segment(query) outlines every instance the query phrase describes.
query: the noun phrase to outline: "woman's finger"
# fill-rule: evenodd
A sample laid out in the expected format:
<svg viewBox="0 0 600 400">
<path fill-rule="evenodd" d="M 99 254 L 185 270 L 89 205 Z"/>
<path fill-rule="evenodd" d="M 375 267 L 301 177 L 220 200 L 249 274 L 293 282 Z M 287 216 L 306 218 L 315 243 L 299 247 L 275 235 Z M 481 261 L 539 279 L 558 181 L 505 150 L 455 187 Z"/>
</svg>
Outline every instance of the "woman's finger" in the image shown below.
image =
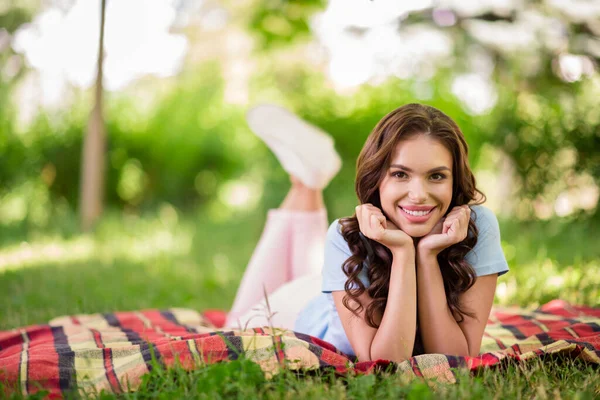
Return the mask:
<svg viewBox="0 0 600 400">
<path fill-rule="evenodd" d="M 370 217 L 370 232 L 369 232 L 372 238 L 377 240 L 382 232 L 383 232 L 379 218 L 375 214 L 371 214 Z"/>
<path fill-rule="evenodd" d="M 367 206 L 364 204 L 356 207 L 357 219 L 359 223 L 359 229 L 364 235 L 368 237 L 370 229 L 370 214 Z"/>
<path fill-rule="evenodd" d="M 453 211 L 447 215 L 447 218 L 454 219 L 454 218 L 459 219 L 464 223 L 466 223 L 470 218 L 470 210 L 468 211 L 461 207 L 457 210 Z"/>
<path fill-rule="evenodd" d="M 364 234 L 367 229 L 368 224 L 365 220 L 366 217 L 364 208 L 361 206 L 357 206 L 356 211 L 358 223 L 359 223 L 359 227 L 360 231 Z"/>
<path fill-rule="evenodd" d="M 456 206 L 458 207 L 453 207 L 453 208 L 448 215 L 459 215 L 465 212 L 466 212 L 466 210 L 464 206 Z"/>
<path fill-rule="evenodd" d="M 381 224 L 385 226 L 386 218 L 382 212 L 379 208 L 368 203 L 360 205 L 355 208 L 357 220 L 359 220 L 359 225 L 362 225 L 364 227 L 370 226 L 371 215 L 376 215 Z"/>
<path fill-rule="evenodd" d="M 447 216 L 443 223 L 442 229 L 442 233 L 446 234 L 447 233 L 448 233 L 455 219 L 456 218 L 450 217 L 452 216 Z"/>
<path fill-rule="evenodd" d="M 374 239 L 382 234 L 381 233 L 387 229 L 387 221 L 380 209 L 370 204 L 366 203 L 355 207 L 355 209 L 360 231 L 367 237 Z"/>
<path fill-rule="evenodd" d="M 383 224 L 384 220 L 385 222 L 385 217 L 377 213 L 373 212 L 369 211 L 367 211 L 368 219 L 367 218 L 368 223 L 368 227 L 372 230 L 379 230 Z"/>
<path fill-rule="evenodd" d="M 364 208 L 366 209 L 365 210 L 370 213 L 378 215 L 383 216 L 383 212 L 378 207 L 372 206 L 368 206 Z"/>
<path fill-rule="evenodd" d="M 384 229 L 388 229 L 388 221 L 386 216 L 382 214 L 378 215 L 378 217 L 381 224 L 384 228 Z"/>
</svg>

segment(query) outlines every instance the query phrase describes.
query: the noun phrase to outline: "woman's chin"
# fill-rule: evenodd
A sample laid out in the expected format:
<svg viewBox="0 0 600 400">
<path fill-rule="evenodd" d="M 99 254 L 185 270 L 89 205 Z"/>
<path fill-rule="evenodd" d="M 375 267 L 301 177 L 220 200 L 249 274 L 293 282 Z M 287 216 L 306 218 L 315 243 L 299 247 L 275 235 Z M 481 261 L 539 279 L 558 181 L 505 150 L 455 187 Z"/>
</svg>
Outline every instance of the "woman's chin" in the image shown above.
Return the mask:
<svg viewBox="0 0 600 400">
<path fill-rule="evenodd" d="M 415 226 L 411 224 L 402 224 L 402 226 L 400 226 L 400 229 L 413 238 L 420 238 L 426 235 L 431 231 L 431 227 L 425 226 L 423 225 L 419 226 Z"/>
<path fill-rule="evenodd" d="M 426 232 L 419 230 L 415 230 L 413 231 L 407 231 L 406 233 L 410 236 L 415 239 L 418 239 L 423 237 L 427 235 L 428 232 Z"/>
<path fill-rule="evenodd" d="M 425 236 L 430 233 L 435 226 L 437 221 L 430 220 L 424 223 L 417 223 L 411 222 L 401 216 L 395 216 L 397 217 L 388 219 L 397 227 L 411 237 L 416 239 L 421 238 Z"/>
</svg>

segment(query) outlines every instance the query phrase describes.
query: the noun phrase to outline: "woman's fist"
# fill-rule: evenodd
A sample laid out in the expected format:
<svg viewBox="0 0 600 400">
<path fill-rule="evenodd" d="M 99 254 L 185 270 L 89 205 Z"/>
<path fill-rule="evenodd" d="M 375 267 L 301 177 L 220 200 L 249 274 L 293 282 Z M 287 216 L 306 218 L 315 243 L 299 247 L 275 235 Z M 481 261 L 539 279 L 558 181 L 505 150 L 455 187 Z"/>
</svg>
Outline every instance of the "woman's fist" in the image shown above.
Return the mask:
<svg viewBox="0 0 600 400">
<path fill-rule="evenodd" d="M 451 212 L 444 218 L 439 221 L 430 233 L 423 237 L 418 244 L 419 251 L 425 251 L 436 255 L 444 249 L 462 241 L 467 237 L 470 218 L 471 214 L 471 210 L 468 205 L 461 205 L 453 208 Z"/>
<path fill-rule="evenodd" d="M 356 215 L 359 225 L 360 230 L 363 235 L 382 244 L 390 249 L 393 253 L 398 250 L 409 246 L 413 246 L 413 239 L 407 234 L 394 225 L 391 221 L 387 220 L 379 208 L 368 203 L 356 206 Z"/>
</svg>

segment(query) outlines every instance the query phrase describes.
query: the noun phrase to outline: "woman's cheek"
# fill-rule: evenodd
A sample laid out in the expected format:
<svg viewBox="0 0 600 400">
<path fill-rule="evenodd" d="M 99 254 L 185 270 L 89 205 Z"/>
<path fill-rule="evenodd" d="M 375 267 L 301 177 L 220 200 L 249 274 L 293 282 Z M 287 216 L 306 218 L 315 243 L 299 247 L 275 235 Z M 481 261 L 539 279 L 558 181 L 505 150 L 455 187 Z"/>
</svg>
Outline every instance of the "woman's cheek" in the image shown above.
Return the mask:
<svg viewBox="0 0 600 400">
<path fill-rule="evenodd" d="M 443 214 L 445 215 L 449 210 L 450 205 L 452 201 L 452 187 L 451 183 L 446 185 L 442 185 L 444 186 L 440 192 L 438 197 L 442 200 L 443 206 Z"/>
</svg>

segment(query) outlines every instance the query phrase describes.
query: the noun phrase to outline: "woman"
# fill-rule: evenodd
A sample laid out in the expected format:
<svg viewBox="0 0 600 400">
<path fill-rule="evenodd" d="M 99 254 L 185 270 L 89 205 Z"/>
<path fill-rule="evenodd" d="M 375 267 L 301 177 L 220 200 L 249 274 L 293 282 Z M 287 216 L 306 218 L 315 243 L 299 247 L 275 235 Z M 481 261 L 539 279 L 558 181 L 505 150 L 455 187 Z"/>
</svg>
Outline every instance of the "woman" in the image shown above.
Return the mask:
<svg viewBox="0 0 600 400">
<path fill-rule="evenodd" d="M 369 136 L 358 158 L 355 188 L 360 203 L 353 216 L 334 221 L 323 238 L 326 222 L 321 190 L 339 169 L 339 159 L 323 134 L 284 111 L 268 106 L 259 107 L 249 114 L 250 125 L 270 146 L 291 176 L 292 188 L 279 209 L 270 211 L 264 233 L 247 269 L 228 320 L 229 327 L 237 321 L 251 325 L 264 325 L 265 320 L 254 320 L 250 308 L 264 293 L 268 295 L 271 315 L 267 322 L 324 339 L 360 361 L 382 359 L 401 361 L 422 352 L 477 356 L 491 308 L 498 276 L 509 270 L 501 248 L 497 220 L 491 211 L 479 205 L 486 199 L 477 188 L 467 160 L 467 145 L 459 128 L 450 118 L 435 108 L 418 104 L 408 104 L 391 112 L 380 121 Z M 324 241 L 325 247 L 322 269 L 314 254 Z M 322 270 L 321 293 L 316 292 L 318 269 Z M 285 141 L 301 136 L 299 143 Z"/>
</svg>

